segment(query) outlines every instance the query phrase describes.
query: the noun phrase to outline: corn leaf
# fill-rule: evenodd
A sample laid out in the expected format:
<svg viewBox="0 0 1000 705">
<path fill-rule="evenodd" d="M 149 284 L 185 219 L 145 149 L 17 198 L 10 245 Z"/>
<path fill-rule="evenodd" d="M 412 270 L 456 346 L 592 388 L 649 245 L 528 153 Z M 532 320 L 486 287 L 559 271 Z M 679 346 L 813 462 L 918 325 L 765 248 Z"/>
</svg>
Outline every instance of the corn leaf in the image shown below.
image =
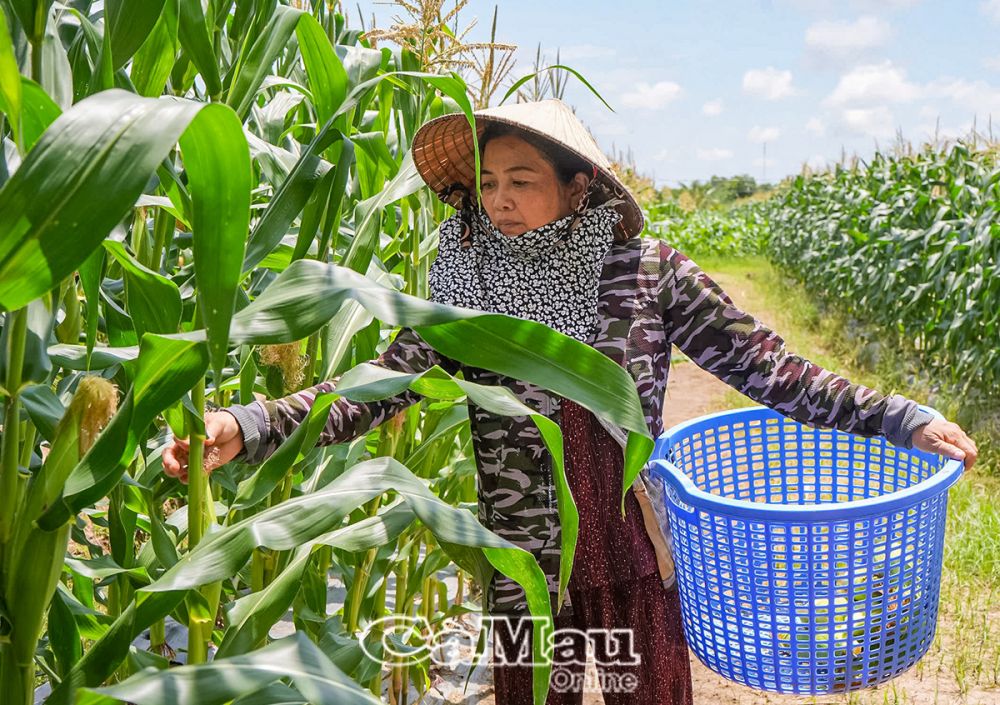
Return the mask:
<svg viewBox="0 0 1000 705">
<path fill-rule="evenodd" d="M 83 263 L 133 205 L 158 164 L 186 130 L 195 141 L 221 139 L 225 154 L 236 155 L 238 142 L 246 149 L 242 132 L 233 133 L 232 112 L 222 105 L 208 105 L 174 98 L 146 99 L 115 89 L 81 101 L 54 122 L 0 192 L 0 306 L 14 310 L 51 288 Z M 220 179 L 208 186 L 203 200 L 225 197 L 219 205 L 229 215 L 239 218 L 238 207 L 244 196 L 234 192 L 247 185 L 246 176 L 238 163 L 230 170 L 212 171 L 211 176 Z M 228 287 L 227 254 L 221 258 L 223 286 Z M 222 232 L 222 240 L 228 242 L 235 226 Z M 195 170 L 201 172 L 198 156 L 191 155 Z M 205 213 L 206 223 L 215 223 L 216 217 Z M 211 253 L 219 246 L 205 243 Z M 213 263 L 205 260 L 200 264 L 210 267 Z M 216 304 L 225 309 L 225 300 Z"/>
<path fill-rule="evenodd" d="M 378 700 L 355 683 L 331 662 L 318 647 L 301 634 L 295 634 L 249 654 L 220 659 L 204 665 L 180 667 L 163 671 L 149 668 L 117 685 L 94 689 L 93 694 L 79 699 L 80 705 L 94 705 L 103 701 L 93 695 L 144 705 L 221 705 L 243 695 L 251 694 L 281 679 L 288 678 L 307 701 L 327 705 L 366 703 L 378 704 Z"/>
</svg>

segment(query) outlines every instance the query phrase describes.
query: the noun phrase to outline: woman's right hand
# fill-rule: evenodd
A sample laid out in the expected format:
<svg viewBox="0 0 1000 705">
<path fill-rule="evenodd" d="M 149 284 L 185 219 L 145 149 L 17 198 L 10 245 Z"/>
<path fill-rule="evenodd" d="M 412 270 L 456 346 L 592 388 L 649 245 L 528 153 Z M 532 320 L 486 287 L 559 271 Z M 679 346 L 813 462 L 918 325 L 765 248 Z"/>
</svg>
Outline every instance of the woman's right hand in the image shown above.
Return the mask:
<svg viewBox="0 0 1000 705">
<path fill-rule="evenodd" d="M 232 414 L 224 411 L 206 412 L 204 416 L 206 435 L 203 466 L 206 473 L 232 460 L 243 448 L 243 435 L 240 425 Z M 189 439 L 175 438 L 173 442 L 164 449 L 162 456 L 162 465 L 166 475 L 179 478 L 184 484 L 188 482 Z"/>
</svg>

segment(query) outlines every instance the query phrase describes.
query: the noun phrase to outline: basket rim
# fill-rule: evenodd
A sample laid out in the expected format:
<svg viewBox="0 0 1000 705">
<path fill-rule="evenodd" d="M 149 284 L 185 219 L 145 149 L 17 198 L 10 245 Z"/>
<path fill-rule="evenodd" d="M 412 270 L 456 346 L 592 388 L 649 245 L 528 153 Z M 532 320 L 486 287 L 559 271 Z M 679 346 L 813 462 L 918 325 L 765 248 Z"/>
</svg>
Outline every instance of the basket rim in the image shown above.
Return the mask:
<svg viewBox="0 0 1000 705">
<path fill-rule="evenodd" d="M 958 480 L 964 470 L 964 464 L 961 460 L 948 458 L 940 469 L 928 478 L 909 487 L 876 497 L 844 502 L 792 505 L 737 500 L 713 494 L 699 488 L 684 471 L 669 461 L 657 456 L 676 439 L 690 432 L 692 426 L 700 426 L 712 421 L 735 416 L 750 416 L 763 419 L 771 418 L 788 419 L 791 418 L 766 406 L 752 406 L 705 415 L 676 424 L 658 437 L 650 464 L 650 471 L 670 484 L 686 504 L 712 513 L 762 521 L 794 521 L 800 523 L 823 523 L 886 514 L 908 507 L 947 490 Z M 941 457 L 924 451 L 895 447 L 901 452 L 923 456 L 931 459 Z M 944 418 L 938 411 L 928 406 L 918 406 L 938 418 Z M 857 435 L 835 429 L 830 429 L 834 434 Z"/>
</svg>

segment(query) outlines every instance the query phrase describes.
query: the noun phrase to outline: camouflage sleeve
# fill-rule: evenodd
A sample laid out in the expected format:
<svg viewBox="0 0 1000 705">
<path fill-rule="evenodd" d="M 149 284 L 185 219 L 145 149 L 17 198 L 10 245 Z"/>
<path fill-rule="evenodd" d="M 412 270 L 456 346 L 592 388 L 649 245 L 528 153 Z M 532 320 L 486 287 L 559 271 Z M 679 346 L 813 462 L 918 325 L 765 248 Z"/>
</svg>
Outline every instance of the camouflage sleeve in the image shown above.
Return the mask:
<svg viewBox="0 0 1000 705">
<path fill-rule="evenodd" d="M 256 401 L 248 405 L 234 405 L 223 409 L 235 416 L 243 432 L 244 448 L 236 459 L 249 464 L 259 463 L 269 457 L 306 417 L 317 396 L 335 390 L 340 378 L 337 377 L 275 400 Z M 359 402 L 341 398 L 335 401 L 331 407 L 325 426 L 319 437 L 318 445 L 329 445 L 349 440 L 369 431 L 419 400 L 419 394 L 408 392 L 375 402 Z M 455 367 L 454 363 L 437 353 L 411 329 L 403 327 L 386 350 L 373 364 L 408 373 L 422 372 L 438 364 L 451 372 Z"/>
<path fill-rule="evenodd" d="M 897 394 L 885 396 L 870 388 L 854 383 L 786 350 L 783 339 L 755 317 L 741 310 L 719 286 L 689 258 L 664 243 L 661 247 L 661 264 L 659 300 L 669 340 L 701 367 L 752 399 L 798 421 L 816 427 L 833 428 L 863 436 L 882 436 L 895 445 L 911 449 L 913 432 L 934 417 L 919 408 L 917 402 Z"/>
</svg>

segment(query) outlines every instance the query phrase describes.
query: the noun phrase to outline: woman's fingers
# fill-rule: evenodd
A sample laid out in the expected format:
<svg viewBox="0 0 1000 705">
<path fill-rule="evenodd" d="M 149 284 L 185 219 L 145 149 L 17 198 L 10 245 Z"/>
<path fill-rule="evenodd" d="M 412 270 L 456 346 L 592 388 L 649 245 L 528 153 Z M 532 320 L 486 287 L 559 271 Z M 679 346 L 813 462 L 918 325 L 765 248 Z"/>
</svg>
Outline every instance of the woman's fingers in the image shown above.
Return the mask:
<svg viewBox="0 0 1000 705">
<path fill-rule="evenodd" d="M 937 452 L 946 456 L 963 460 L 968 456 L 964 450 L 953 444 L 945 441 L 939 441 L 937 448 Z"/>
<path fill-rule="evenodd" d="M 177 456 L 172 454 L 171 449 L 166 449 L 163 455 L 163 463 L 164 473 L 169 476 L 176 478 L 182 483 L 187 484 L 188 480 L 188 461 L 186 455 L 179 461 Z"/>
<path fill-rule="evenodd" d="M 942 422 L 932 422 L 926 427 L 933 444 L 933 450 L 938 453 L 962 460 L 966 470 L 971 469 L 978 458 L 978 448 L 973 439 L 967 435 L 963 429 L 956 423 L 948 421 Z"/>
<path fill-rule="evenodd" d="M 959 436 L 953 443 L 964 453 L 965 469 L 971 469 L 978 457 L 978 449 L 974 441 L 959 428 Z"/>
<path fill-rule="evenodd" d="M 948 453 L 963 460 L 965 469 L 970 469 L 976 461 L 978 456 L 978 449 L 975 443 L 956 422 L 948 422 L 943 425 L 940 435 L 942 445 L 946 448 Z"/>
<path fill-rule="evenodd" d="M 164 449 L 162 457 L 162 463 L 165 474 L 172 477 L 180 477 L 181 473 L 185 471 L 188 460 L 187 449 L 180 446 L 176 441 Z"/>
<path fill-rule="evenodd" d="M 203 461 L 203 467 L 206 474 L 233 459 L 243 449 L 242 432 L 234 416 L 227 412 L 207 412 L 205 416 L 205 429 L 206 437 L 204 442 L 205 450 Z M 164 449 L 162 462 L 165 474 L 177 478 L 186 483 L 188 479 L 190 443 L 190 438 L 176 438 Z"/>
</svg>

